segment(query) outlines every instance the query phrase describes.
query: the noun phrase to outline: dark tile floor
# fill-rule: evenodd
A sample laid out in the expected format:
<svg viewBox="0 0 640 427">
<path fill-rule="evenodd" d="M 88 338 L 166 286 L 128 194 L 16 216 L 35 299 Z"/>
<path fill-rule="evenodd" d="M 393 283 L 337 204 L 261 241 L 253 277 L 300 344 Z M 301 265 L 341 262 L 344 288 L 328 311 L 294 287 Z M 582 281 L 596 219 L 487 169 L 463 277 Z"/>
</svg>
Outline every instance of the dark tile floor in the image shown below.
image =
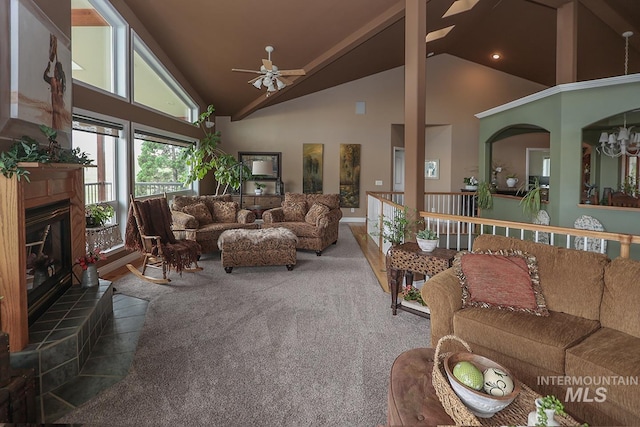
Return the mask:
<svg viewBox="0 0 640 427">
<path fill-rule="evenodd" d="M 148 301 L 115 293 L 113 297 L 113 316 L 107 323 L 79 375 L 70 381 L 42 396 L 44 411 L 44 423 L 54 422 L 62 416 L 78 407 L 125 377 L 128 373 L 136 348 L 139 334 L 144 324 Z"/>
</svg>

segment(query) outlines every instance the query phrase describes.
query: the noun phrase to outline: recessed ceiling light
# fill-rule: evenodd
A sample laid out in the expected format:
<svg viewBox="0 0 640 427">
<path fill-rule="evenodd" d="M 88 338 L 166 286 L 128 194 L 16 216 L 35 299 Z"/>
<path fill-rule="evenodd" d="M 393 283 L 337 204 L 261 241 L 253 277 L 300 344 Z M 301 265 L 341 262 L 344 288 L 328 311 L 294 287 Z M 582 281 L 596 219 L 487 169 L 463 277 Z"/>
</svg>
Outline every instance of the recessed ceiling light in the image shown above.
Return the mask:
<svg viewBox="0 0 640 427">
<path fill-rule="evenodd" d="M 453 15 L 463 12 L 465 12 L 473 8 L 477 4 L 479 0 L 458 0 L 453 2 L 449 9 L 445 13 L 442 17 L 444 18 Z"/>
<path fill-rule="evenodd" d="M 501 55 L 498 53 L 493 53 L 491 56 L 491 57 L 493 60 L 497 60 L 501 59 Z"/>
<path fill-rule="evenodd" d="M 426 37 L 426 41 L 427 43 L 431 41 L 433 41 L 446 36 L 455 26 L 456 25 L 451 25 L 451 26 L 438 30 L 428 33 Z"/>
</svg>

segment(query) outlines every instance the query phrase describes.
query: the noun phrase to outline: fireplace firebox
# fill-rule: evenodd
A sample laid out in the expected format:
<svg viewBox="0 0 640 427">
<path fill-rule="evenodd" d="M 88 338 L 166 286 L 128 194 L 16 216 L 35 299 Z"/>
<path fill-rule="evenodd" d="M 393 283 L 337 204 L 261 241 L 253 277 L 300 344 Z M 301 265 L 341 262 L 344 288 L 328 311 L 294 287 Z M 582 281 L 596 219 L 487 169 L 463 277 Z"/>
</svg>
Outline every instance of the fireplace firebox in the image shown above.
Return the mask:
<svg viewBox="0 0 640 427">
<path fill-rule="evenodd" d="M 59 202 L 25 210 L 26 256 L 26 275 L 28 320 L 29 326 L 70 287 L 72 283 L 71 225 L 70 204 L 69 199 Z"/>
</svg>

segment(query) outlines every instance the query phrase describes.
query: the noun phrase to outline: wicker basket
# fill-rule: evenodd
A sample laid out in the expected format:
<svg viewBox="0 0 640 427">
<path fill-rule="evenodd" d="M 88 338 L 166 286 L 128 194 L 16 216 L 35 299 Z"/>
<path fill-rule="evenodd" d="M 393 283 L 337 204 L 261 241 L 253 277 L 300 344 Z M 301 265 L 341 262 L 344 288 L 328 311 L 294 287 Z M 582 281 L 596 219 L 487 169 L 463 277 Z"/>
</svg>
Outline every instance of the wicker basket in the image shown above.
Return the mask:
<svg viewBox="0 0 640 427">
<path fill-rule="evenodd" d="M 519 383 L 521 390 L 515 400 L 508 406 L 495 414 L 490 418 L 478 418 L 466 407 L 450 386 L 444 367 L 444 360 L 449 353 L 442 353 L 442 345 L 447 341 L 454 341 L 463 346 L 467 351 L 471 352 L 470 346 L 462 339 L 453 335 L 446 335 L 439 340 L 435 350 L 432 377 L 432 382 L 437 395 L 446 412 L 457 425 L 479 426 L 512 425 L 527 425 L 528 414 L 536 409 L 534 401 L 539 395 L 523 383 Z M 556 413 L 555 418 L 562 426 L 576 426 L 580 424 L 569 415 L 561 416 Z M 516 384 L 517 379 L 512 377 Z"/>
<path fill-rule="evenodd" d="M 441 352 L 443 343 L 450 340 L 455 341 L 463 345 L 468 352 L 471 352 L 469 345 L 463 340 L 453 335 L 448 335 L 442 337 L 438 342 L 435 351 L 432 378 L 432 382 L 437 396 L 446 412 L 457 425 L 480 426 L 482 425 L 476 416 L 469 410 L 455 393 L 450 385 L 444 369 L 444 360 L 447 354 Z"/>
</svg>

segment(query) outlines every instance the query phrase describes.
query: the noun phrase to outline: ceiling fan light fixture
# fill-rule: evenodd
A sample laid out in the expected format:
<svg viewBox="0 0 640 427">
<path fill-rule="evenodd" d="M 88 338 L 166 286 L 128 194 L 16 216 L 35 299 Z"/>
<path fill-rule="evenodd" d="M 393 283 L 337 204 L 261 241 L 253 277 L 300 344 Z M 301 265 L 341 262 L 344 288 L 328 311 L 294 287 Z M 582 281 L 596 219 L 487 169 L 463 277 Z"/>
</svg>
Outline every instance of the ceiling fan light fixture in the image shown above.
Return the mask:
<svg viewBox="0 0 640 427">
<path fill-rule="evenodd" d="M 294 82 L 290 80 L 288 80 L 283 76 L 302 76 L 306 75 L 304 69 L 297 69 L 281 70 L 271 62 L 271 54 L 274 49 L 272 46 L 266 46 L 265 50 L 268 54 L 268 59 L 263 59 L 260 67 L 258 71 L 252 70 L 232 68 L 232 71 L 259 74 L 259 76 L 247 82 L 259 90 L 264 86 L 267 90 L 267 96 L 274 92 L 281 90 Z"/>
</svg>

